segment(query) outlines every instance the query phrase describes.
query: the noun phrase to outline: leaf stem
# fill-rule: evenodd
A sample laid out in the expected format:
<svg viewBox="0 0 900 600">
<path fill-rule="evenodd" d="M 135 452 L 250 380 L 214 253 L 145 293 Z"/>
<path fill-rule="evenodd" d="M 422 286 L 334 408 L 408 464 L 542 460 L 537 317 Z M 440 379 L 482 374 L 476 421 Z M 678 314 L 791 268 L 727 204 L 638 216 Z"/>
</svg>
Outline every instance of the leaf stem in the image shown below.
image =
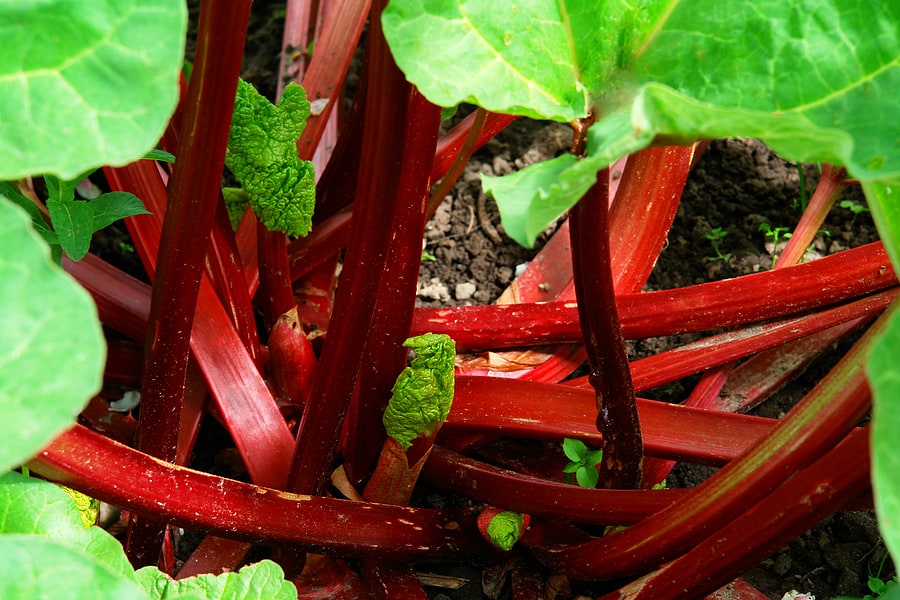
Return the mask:
<svg viewBox="0 0 900 600">
<path fill-rule="evenodd" d="M 570 232 L 572 244 L 573 270 L 579 319 L 590 366 L 590 381 L 595 391 L 598 411 L 597 426 L 602 436 L 603 459 L 599 467 L 603 488 L 635 488 L 640 485 L 642 449 L 641 432 L 630 371 L 616 305 L 610 261 L 608 222 L 608 170 L 604 169 L 598 175 L 596 183 L 570 212 Z"/>
</svg>

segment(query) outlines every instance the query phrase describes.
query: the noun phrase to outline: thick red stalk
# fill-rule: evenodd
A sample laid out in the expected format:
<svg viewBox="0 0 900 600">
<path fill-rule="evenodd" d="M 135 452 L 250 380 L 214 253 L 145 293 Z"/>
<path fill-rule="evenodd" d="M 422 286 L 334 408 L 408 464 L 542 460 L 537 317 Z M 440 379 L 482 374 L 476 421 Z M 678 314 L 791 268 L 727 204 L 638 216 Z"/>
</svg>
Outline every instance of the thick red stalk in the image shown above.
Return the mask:
<svg viewBox="0 0 900 600">
<path fill-rule="evenodd" d="M 677 380 L 702 370 L 714 368 L 839 324 L 868 315 L 877 315 L 887 307 L 897 295 L 898 289 L 894 288 L 849 303 L 804 316 L 752 326 L 745 329 L 722 333 L 630 363 L 635 389 L 642 391 Z M 586 387 L 590 384 L 585 377 L 569 380 L 568 384 Z M 687 406 L 698 406 L 692 403 Z"/>
<path fill-rule="evenodd" d="M 532 528 L 530 542 L 537 553 L 550 565 L 579 578 L 609 578 L 641 573 L 677 557 L 752 506 L 790 477 L 829 450 L 850 431 L 868 411 L 870 395 L 863 364 L 872 342 L 884 329 L 889 310 L 873 326 L 826 377 L 765 435 L 743 454 L 691 491 L 681 504 L 667 508 L 625 530 L 582 544 L 555 547 L 548 537 L 549 531 Z"/>
<path fill-rule="evenodd" d="M 663 490 L 612 490 L 585 488 L 559 481 L 551 481 L 497 467 L 465 456 L 435 445 L 423 471 L 423 476 L 432 484 L 483 503 L 536 516 L 561 517 L 577 523 L 604 525 L 634 523 L 649 516 L 682 498 L 687 491 L 681 489 Z"/>
<path fill-rule="evenodd" d="M 385 439 L 381 418 L 390 396 L 396 378 L 406 365 L 408 350 L 402 345 L 408 334 L 415 305 L 415 292 L 421 260 L 427 193 L 430 183 L 428 166 L 433 155 L 440 123 L 441 110 L 413 89 L 409 99 L 408 120 L 413 124 L 404 141 L 397 191 L 396 210 L 390 230 L 390 241 L 374 308 L 373 319 L 365 338 L 365 355 L 369 358 L 361 364 L 358 380 L 347 422 L 347 437 L 343 448 L 345 469 L 351 481 L 357 483 L 368 477 L 374 467 Z"/>
<path fill-rule="evenodd" d="M 629 339 L 670 335 L 745 324 L 788 315 L 832 304 L 895 285 L 897 280 L 881 243 L 877 242 L 796 266 L 677 289 L 619 296 L 617 300 L 624 336 Z M 429 332 L 450 334 L 456 342 L 458 350 L 468 350 L 578 341 L 580 337 L 576 306 L 570 302 L 548 302 L 537 304 L 473 306 L 415 310 L 411 335 Z"/>
<path fill-rule="evenodd" d="M 596 408 L 591 391 L 558 384 L 531 382 L 491 377 L 466 377 L 456 379 L 453 408 L 442 428 L 438 443 L 445 437 L 461 432 L 492 432 L 502 435 L 560 441 L 565 437 L 578 437 L 594 447 L 601 441 L 595 426 Z M 646 454 L 702 464 L 721 465 L 735 458 L 772 428 L 774 420 L 744 415 L 718 413 L 647 400 L 638 399 L 639 414 L 644 431 L 644 449 Z"/>
<path fill-rule="evenodd" d="M 603 459 L 598 466 L 603 487 L 627 489 L 640 486 L 642 453 L 641 433 L 631 376 L 617 309 L 611 269 L 608 224 L 608 170 L 599 172 L 596 183 L 580 200 L 570 213 L 570 232 L 572 244 L 573 275 L 577 299 L 579 320 L 590 367 L 589 379 L 596 395 L 597 411 L 597 427 L 601 434 Z"/>
<path fill-rule="evenodd" d="M 679 203 L 689 171 L 694 150 L 691 146 L 649 147 L 629 156 L 609 212 L 609 240 L 614 290 L 619 294 L 640 292 L 647 281 L 659 255 L 667 242 L 667 236 L 678 209 Z"/>
<path fill-rule="evenodd" d="M 114 505 L 189 529 L 241 540 L 342 556 L 365 557 L 399 561 L 420 558 L 461 558 L 488 548 L 477 533 L 474 516 L 466 512 L 419 509 L 292 494 L 184 468 L 160 461 L 78 426 L 59 436 L 28 464 L 34 472 Z"/>
<path fill-rule="evenodd" d="M 259 484 L 279 488 L 283 486 L 294 442 L 274 399 L 208 282 L 203 282 L 199 295 L 198 310 L 190 340 L 191 347 L 218 407 L 225 425 L 231 434 L 253 481 Z M 67 269 L 90 292 L 97 303 L 102 322 L 128 335 L 139 336 L 146 326 L 149 292 L 146 285 L 122 273 L 89 254 L 83 262 L 67 264 Z"/>
<path fill-rule="evenodd" d="M 137 442 L 144 452 L 167 461 L 175 461 L 188 363 L 190 337 L 184 334 L 192 328 L 205 252 L 196 251 L 207 247 L 216 207 L 237 79 L 239 73 L 251 2 L 246 0 L 219 6 L 207 0 L 201 4 L 194 69 L 188 90 L 185 118 L 172 179 L 160 246 L 147 329 L 141 414 Z M 131 561 L 137 566 L 156 562 L 163 530 L 159 525 L 142 521 L 145 526 L 130 528 L 127 549 Z"/>
<path fill-rule="evenodd" d="M 377 83 L 366 91 L 365 130 L 363 136 L 362 153 L 372 159 L 361 162 L 351 235 L 326 341 L 321 357 L 311 397 L 302 418 L 288 484 L 291 491 L 322 494 L 326 490 L 334 461 L 341 425 L 355 385 L 366 346 L 358 337 L 368 336 L 374 315 L 376 299 L 383 281 L 385 288 L 399 284 L 386 276 L 393 254 L 389 249 L 391 240 L 410 204 L 421 207 L 425 188 L 420 186 L 418 195 L 411 193 L 416 188 L 412 178 L 430 165 L 434 150 L 424 156 L 411 151 L 427 133 L 433 122 L 433 111 L 420 109 L 411 99 L 415 92 L 394 63 L 380 30 L 379 18 L 381 7 L 373 6 L 366 54 L 368 81 Z M 403 289 L 415 284 L 415 276 L 412 281 L 398 286 Z M 379 427 L 380 423 L 367 422 L 366 427 Z M 423 170 L 422 160 L 428 160 Z"/>
<path fill-rule="evenodd" d="M 869 433 L 867 428 L 852 432 L 837 446 L 724 527 L 679 558 L 600 600 L 640 599 L 655 600 L 680 600 L 688 597 L 698 598 L 716 589 L 736 575 L 754 566 L 821 521 L 824 516 L 837 510 L 869 487 Z M 683 590 L 690 590 L 690 596 L 685 596 Z"/>
</svg>

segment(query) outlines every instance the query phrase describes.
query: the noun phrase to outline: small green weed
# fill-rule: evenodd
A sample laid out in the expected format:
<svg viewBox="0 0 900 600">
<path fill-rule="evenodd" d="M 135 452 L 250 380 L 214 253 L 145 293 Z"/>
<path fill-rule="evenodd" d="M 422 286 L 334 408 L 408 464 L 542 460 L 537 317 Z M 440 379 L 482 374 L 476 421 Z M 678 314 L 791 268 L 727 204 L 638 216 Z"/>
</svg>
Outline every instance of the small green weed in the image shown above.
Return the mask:
<svg viewBox="0 0 900 600">
<path fill-rule="evenodd" d="M 599 476 L 596 466 L 602 459 L 602 450 L 591 450 L 581 441 L 577 439 L 565 438 L 562 443 L 563 451 L 570 461 L 563 470 L 571 480 L 572 473 L 579 486 L 587 488 L 596 488 Z"/>
<path fill-rule="evenodd" d="M 716 227 L 707 234 L 703 238 L 709 240 L 716 255 L 711 257 L 707 257 L 707 260 L 712 261 L 728 261 L 733 257 L 733 253 L 722 253 L 718 243 L 729 234 L 720 227 Z"/>
</svg>

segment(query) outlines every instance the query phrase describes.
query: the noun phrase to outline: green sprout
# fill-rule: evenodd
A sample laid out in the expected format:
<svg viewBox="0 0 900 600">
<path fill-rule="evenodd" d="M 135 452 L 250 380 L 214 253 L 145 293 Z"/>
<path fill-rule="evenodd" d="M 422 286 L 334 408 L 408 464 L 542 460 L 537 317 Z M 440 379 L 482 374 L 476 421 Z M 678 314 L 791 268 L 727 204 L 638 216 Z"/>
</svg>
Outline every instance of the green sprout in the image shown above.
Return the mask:
<svg viewBox="0 0 900 600">
<path fill-rule="evenodd" d="M 571 477 L 573 473 L 579 486 L 587 488 L 595 488 L 600 476 L 595 466 L 601 462 L 603 454 L 602 450 L 591 450 L 579 439 L 565 438 L 562 443 L 563 451 L 570 461 L 562 471 Z"/>
<path fill-rule="evenodd" d="M 503 511 L 494 515 L 487 527 L 486 532 L 492 544 L 498 548 L 505 551 L 509 551 L 520 538 L 525 527 L 525 520 L 523 514 L 511 511 Z"/>
<path fill-rule="evenodd" d="M 707 257 L 707 260 L 714 261 L 727 261 L 731 259 L 733 255 L 732 253 L 722 253 L 719 246 L 719 242 L 729 233 L 720 227 L 713 228 L 710 233 L 704 235 L 704 239 L 709 240 L 717 256 Z"/>
<path fill-rule="evenodd" d="M 395 439 L 405 449 L 409 449 L 414 439 L 430 435 L 437 431 L 448 415 L 453 398 L 454 380 L 455 342 L 445 334 L 428 333 L 407 339 L 403 345 L 413 350 L 415 355 L 410 364 L 398 377 L 392 389 L 392 396 L 383 415 L 383 422 L 388 436 Z"/>
<path fill-rule="evenodd" d="M 850 210 L 852 212 L 853 216 L 851 223 L 855 222 L 857 216 L 863 213 L 869 212 L 869 208 L 861 203 L 856 202 L 852 200 L 842 200 L 839 205 L 842 208 Z"/>
<path fill-rule="evenodd" d="M 778 255 L 778 245 L 793 236 L 788 227 L 778 227 L 772 228 L 768 223 L 764 222 L 759 225 L 758 231 L 762 231 L 765 232 L 765 237 L 773 243 L 772 256 L 772 262 L 773 266 L 777 261 Z"/>
<path fill-rule="evenodd" d="M 311 109 L 304 89 L 294 83 L 288 84 L 277 105 L 272 104 L 249 83 L 239 79 L 225 163 L 248 195 L 250 204 L 262 223 L 270 230 L 279 231 L 291 236 L 305 236 L 311 228 L 315 199 L 314 165 L 298 157 L 296 143 L 305 127 Z"/>
</svg>

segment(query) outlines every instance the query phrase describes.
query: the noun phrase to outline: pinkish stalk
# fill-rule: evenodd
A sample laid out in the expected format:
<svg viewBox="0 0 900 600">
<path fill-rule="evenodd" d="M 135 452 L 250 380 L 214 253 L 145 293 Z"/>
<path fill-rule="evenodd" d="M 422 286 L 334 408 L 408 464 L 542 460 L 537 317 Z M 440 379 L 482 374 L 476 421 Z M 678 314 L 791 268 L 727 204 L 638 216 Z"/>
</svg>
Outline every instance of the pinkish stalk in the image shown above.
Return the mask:
<svg viewBox="0 0 900 600">
<path fill-rule="evenodd" d="M 896 285 L 897 280 L 881 243 L 877 242 L 796 266 L 677 289 L 618 296 L 617 301 L 625 339 L 635 339 L 729 327 L 785 316 L 836 303 Z M 549 302 L 540 304 L 476 306 L 416 310 L 410 335 L 429 332 L 450 334 L 460 350 L 468 350 L 578 341 L 580 333 L 577 320 L 577 308 L 570 302 Z"/>
<path fill-rule="evenodd" d="M 463 432 L 492 432 L 507 436 L 560 441 L 564 437 L 577 437 L 589 445 L 599 446 L 600 438 L 595 426 L 596 410 L 591 391 L 558 384 L 531 382 L 490 377 L 467 377 L 456 379 L 453 408 L 442 428 L 439 442 Z M 721 465 L 737 457 L 774 426 L 773 420 L 745 415 L 716 413 L 648 400 L 638 399 L 639 413 L 644 432 L 646 455 L 663 457 L 703 464 Z"/>
</svg>

